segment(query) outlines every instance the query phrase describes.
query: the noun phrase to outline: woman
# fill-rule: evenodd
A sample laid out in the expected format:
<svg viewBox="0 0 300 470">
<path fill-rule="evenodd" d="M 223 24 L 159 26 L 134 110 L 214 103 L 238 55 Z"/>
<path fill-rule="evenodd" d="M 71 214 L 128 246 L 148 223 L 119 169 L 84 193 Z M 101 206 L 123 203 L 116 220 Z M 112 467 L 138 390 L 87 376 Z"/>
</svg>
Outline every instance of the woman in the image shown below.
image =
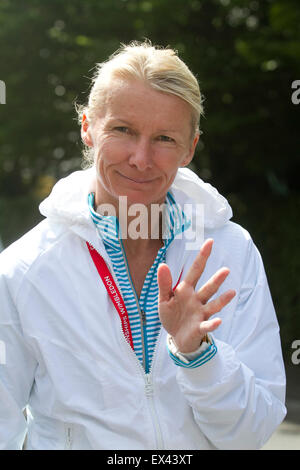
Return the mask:
<svg viewBox="0 0 300 470">
<path fill-rule="evenodd" d="M 248 233 L 230 220 L 232 213 L 226 200 L 185 167 L 191 162 L 199 137 L 199 120 L 202 110 L 200 90 L 196 78 L 172 50 L 156 48 L 147 43 L 124 46 L 106 62 L 98 65 L 87 106 L 79 109 L 82 139 L 86 147 L 86 156 L 93 161 L 91 168 L 73 174 L 57 183 L 39 209 L 46 219 L 1 254 L 1 338 L 6 344 L 6 365 L 0 366 L 1 448 L 21 448 L 26 430 L 23 410 L 27 405 L 28 421 L 27 449 L 223 449 L 260 448 L 284 418 L 285 377 L 277 322 L 260 256 Z M 199 207 L 204 210 L 199 220 Z"/>
</svg>

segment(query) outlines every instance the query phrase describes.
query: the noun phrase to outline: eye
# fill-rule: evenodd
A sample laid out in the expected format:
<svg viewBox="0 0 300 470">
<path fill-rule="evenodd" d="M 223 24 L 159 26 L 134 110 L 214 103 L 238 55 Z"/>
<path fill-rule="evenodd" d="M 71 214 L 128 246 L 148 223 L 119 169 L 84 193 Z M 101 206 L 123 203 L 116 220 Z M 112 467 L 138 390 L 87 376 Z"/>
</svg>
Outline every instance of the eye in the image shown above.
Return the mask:
<svg viewBox="0 0 300 470">
<path fill-rule="evenodd" d="M 162 142 L 173 143 L 176 141 L 172 138 L 168 136 L 164 135 L 160 135 L 159 137 L 158 135 L 158 140 Z"/>
<path fill-rule="evenodd" d="M 118 126 L 113 129 L 116 131 L 122 133 L 129 133 L 129 128 L 125 126 Z"/>
</svg>

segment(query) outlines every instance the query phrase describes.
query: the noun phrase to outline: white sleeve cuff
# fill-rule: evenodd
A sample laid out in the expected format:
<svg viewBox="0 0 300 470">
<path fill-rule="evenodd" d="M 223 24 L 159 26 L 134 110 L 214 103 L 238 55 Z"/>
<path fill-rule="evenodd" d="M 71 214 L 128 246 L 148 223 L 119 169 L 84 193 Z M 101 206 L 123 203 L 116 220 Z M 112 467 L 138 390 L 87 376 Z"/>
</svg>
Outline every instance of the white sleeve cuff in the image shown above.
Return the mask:
<svg viewBox="0 0 300 470">
<path fill-rule="evenodd" d="M 167 334 L 167 345 L 170 352 L 176 357 L 186 364 L 187 364 L 196 359 L 204 352 L 208 349 L 213 342 L 210 336 L 208 334 L 207 337 L 209 342 L 207 342 L 203 341 L 197 350 L 194 351 L 189 353 L 183 353 L 179 351 L 177 346 L 171 335 Z"/>
</svg>

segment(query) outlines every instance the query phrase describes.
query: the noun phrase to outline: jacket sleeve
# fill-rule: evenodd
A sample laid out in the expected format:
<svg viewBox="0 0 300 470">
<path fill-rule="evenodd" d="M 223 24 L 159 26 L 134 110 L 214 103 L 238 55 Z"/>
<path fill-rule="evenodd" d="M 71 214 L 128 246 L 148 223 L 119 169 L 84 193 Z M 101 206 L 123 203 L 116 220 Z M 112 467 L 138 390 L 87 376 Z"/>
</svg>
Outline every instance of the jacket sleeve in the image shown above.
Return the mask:
<svg viewBox="0 0 300 470">
<path fill-rule="evenodd" d="M 11 293 L 8 287 L 6 277 L 0 273 L 0 341 L 1 347 L 0 372 L 0 450 L 21 450 L 26 433 L 27 426 L 23 411 L 28 403 L 31 388 L 34 381 L 34 375 L 36 367 L 36 362 L 24 339 L 20 322 L 18 318 L 18 313 Z"/>
<path fill-rule="evenodd" d="M 285 376 L 278 325 L 261 257 L 252 241 L 250 239 L 243 278 L 236 309 L 234 313 L 230 333 L 225 342 L 217 338 L 217 329 L 214 336 L 217 352 L 211 360 L 196 368 L 186 368 L 178 367 L 177 380 L 181 389 L 193 410 L 194 417 L 201 430 L 217 449 L 259 449 L 264 445 L 284 418 L 286 413 L 285 403 Z M 223 322 L 227 321 L 225 313 Z"/>
</svg>

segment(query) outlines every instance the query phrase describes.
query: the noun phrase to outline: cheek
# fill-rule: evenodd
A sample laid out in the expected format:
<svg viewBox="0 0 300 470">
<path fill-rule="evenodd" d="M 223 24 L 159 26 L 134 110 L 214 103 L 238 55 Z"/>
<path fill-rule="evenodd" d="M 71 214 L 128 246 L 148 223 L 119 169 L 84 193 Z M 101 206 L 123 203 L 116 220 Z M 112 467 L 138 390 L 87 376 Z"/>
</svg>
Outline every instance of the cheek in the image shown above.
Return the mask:
<svg viewBox="0 0 300 470">
<path fill-rule="evenodd" d="M 97 164 L 99 164 L 105 167 L 105 166 L 118 163 L 124 160 L 126 157 L 124 146 L 118 142 L 110 140 L 103 143 L 97 148 L 96 155 L 97 155 L 96 160 Z"/>
<path fill-rule="evenodd" d="M 178 169 L 180 165 L 180 159 L 177 153 L 177 152 L 168 151 L 164 151 L 158 153 L 155 159 L 155 164 L 166 176 L 170 178 L 174 175 L 176 175 Z"/>
</svg>

